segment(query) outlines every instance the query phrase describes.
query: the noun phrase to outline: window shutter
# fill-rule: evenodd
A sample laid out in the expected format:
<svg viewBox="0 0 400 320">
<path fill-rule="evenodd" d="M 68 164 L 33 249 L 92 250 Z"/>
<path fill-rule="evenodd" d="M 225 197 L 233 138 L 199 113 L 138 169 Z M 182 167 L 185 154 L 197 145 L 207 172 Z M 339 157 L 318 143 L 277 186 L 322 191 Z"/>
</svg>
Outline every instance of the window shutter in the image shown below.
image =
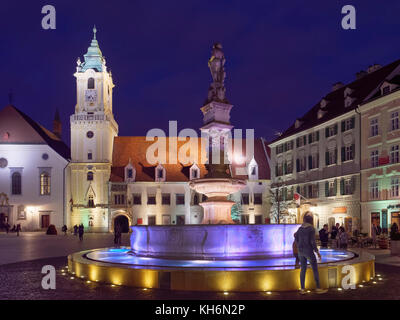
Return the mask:
<svg viewBox="0 0 400 320">
<path fill-rule="evenodd" d="M 312 158 L 311 154 L 308 158 L 308 159 L 309 167 L 308 165 L 309 170 L 312 169 Z"/>
<path fill-rule="evenodd" d="M 312 142 L 312 136 L 311 132 L 308 136 L 308 143 L 311 144 Z"/>
<path fill-rule="evenodd" d="M 278 176 L 278 165 L 276 165 L 275 168 L 275 176 Z"/>
<path fill-rule="evenodd" d="M 296 159 L 296 172 L 299 172 L 300 170 L 300 160 L 298 159 Z"/>
<path fill-rule="evenodd" d="M 296 138 L 296 146 L 298 149 L 299 145 L 299 138 Z"/>
<path fill-rule="evenodd" d="M 341 150 L 341 161 L 344 162 L 345 160 L 345 147 L 342 147 Z"/>
<path fill-rule="evenodd" d="M 354 175 L 351 179 L 351 193 L 354 194 L 356 186 L 356 178 Z"/>
<path fill-rule="evenodd" d="M 334 182 L 334 194 L 336 197 L 337 193 L 337 179 L 335 179 Z"/>
<path fill-rule="evenodd" d="M 352 147 L 352 159 L 356 158 L 355 157 L 355 144 L 353 144 Z"/>
<path fill-rule="evenodd" d="M 338 126 L 336 123 L 334 126 L 334 134 L 336 135 L 338 130 Z"/>
<path fill-rule="evenodd" d="M 319 141 L 319 131 L 317 131 L 316 134 L 316 141 Z"/>
<path fill-rule="evenodd" d="M 353 129 L 355 126 L 355 117 L 352 117 L 351 120 L 351 128 Z"/>
<path fill-rule="evenodd" d="M 287 174 L 287 164 L 288 163 L 284 162 L 283 169 L 283 174 Z"/>
<path fill-rule="evenodd" d="M 335 149 L 335 163 L 334 161 L 335 165 L 337 163 L 337 159 L 338 155 L 337 156 L 338 151 L 336 147 Z"/>
<path fill-rule="evenodd" d="M 344 132 L 345 130 L 345 121 L 342 121 L 341 124 L 341 131 Z"/>
<path fill-rule="evenodd" d="M 329 137 L 329 130 L 328 126 L 325 130 L 325 136 L 326 138 Z"/>
<path fill-rule="evenodd" d="M 344 179 L 341 179 L 340 182 L 340 194 L 343 195 L 344 195 Z"/>
<path fill-rule="evenodd" d="M 296 192 L 299 193 L 300 193 L 300 186 L 298 186 L 300 185 L 296 186 Z"/>
<path fill-rule="evenodd" d="M 305 135 L 303 138 L 304 145 L 308 144 L 307 143 L 307 138 Z"/>
<path fill-rule="evenodd" d="M 329 195 L 329 182 L 325 182 L 325 197 L 328 197 Z"/>
<path fill-rule="evenodd" d="M 325 153 L 325 163 L 327 167 L 329 164 L 329 153 L 327 150 Z"/>
<path fill-rule="evenodd" d="M 283 152 L 286 152 L 287 150 L 287 145 L 285 142 L 283 145 Z"/>
</svg>

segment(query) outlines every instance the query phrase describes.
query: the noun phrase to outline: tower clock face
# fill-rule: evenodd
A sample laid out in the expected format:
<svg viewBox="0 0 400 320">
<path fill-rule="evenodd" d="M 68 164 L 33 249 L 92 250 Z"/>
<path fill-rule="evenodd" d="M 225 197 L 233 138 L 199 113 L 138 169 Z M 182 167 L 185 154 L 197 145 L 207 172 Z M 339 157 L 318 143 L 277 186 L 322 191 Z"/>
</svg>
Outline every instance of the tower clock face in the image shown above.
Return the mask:
<svg viewBox="0 0 400 320">
<path fill-rule="evenodd" d="M 97 98 L 97 94 L 96 90 L 86 90 L 85 93 L 85 101 L 90 103 L 94 103 L 95 102 Z"/>
</svg>

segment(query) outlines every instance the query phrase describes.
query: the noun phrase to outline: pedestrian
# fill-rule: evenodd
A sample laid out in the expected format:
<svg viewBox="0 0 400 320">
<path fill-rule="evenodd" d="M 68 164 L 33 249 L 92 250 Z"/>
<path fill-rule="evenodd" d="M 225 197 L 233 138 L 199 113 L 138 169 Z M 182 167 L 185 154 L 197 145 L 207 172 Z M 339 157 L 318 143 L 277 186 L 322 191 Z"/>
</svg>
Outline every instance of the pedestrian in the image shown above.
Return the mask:
<svg viewBox="0 0 400 320">
<path fill-rule="evenodd" d="M 83 224 L 80 224 L 78 228 L 79 230 L 78 229 L 79 235 L 79 240 L 81 241 L 83 240 L 84 228 Z"/>
<path fill-rule="evenodd" d="M 62 230 L 63 233 L 64 231 L 64 235 L 67 235 L 67 231 L 68 229 L 66 225 L 63 225 Z"/>
<path fill-rule="evenodd" d="M 334 241 L 333 242 L 337 241 L 336 240 L 336 236 L 337 236 L 339 230 L 338 229 L 339 224 L 337 222 L 337 224 L 332 226 L 331 233 L 331 239 L 334 240 L 336 241 Z"/>
<path fill-rule="evenodd" d="M 348 235 L 344 228 L 345 227 L 340 227 L 339 230 L 338 243 L 339 241 L 339 248 L 347 250 L 348 242 Z"/>
<path fill-rule="evenodd" d="M 17 235 L 18 237 L 21 230 L 21 225 L 19 224 L 17 224 L 16 231 L 17 233 Z"/>
<path fill-rule="evenodd" d="M 299 261 L 298 250 L 296 242 L 296 240 L 295 238 L 293 242 L 292 247 L 293 255 L 295 258 L 295 267 L 298 267 L 299 265 Z M 294 239 L 295 237 L 296 235 L 297 234 L 294 234 Z"/>
<path fill-rule="evenodd" d="M 324 224 L 323 228 L 319 231 L 319 236 L 321 243 L 321 248 L 327 248 L 328 246 L 329 237 L 328 224 Z"/>
<path fill-rule="evenodd" d="M 75 224 L 73 228 L 74 230 L 74 235 L 75 237 L 78 233 L 78 226 L 76 225 Z"/>
<path fill-rule="evenodd" d="M 298 250 L 298 254 L 301 266 L 300 277 L 301 289 L 300 293 L 305 295 L 305 279 L 307 268 L 307 261 L 309 261 L 312 268 L 315 282 L 317 287 L 316 292 L 318 294 L 327 292 L 326 288 L 321 290 L 319 277 L 317 260 L 314 253 L 318 255 L 319 259 L 321 259 L 321 256 L 316 244 L 315 237 L 315 230 L 313 226 L 313 217 L 311 212 L 307 211 L 303 218 L 303 224 L 299 228 L 295 234 L 296 243 Z"/>
<path fill-rule="evenodd" d="M 374 222 L 372 225 L 371 232 L 372 242 L 375 248 L 376 248 L 377 242 L 376 240 L 377 236 L 377 228 Z"/>
<path fill-rule="evenodd" d="M 391 233 L 395 234 L 398 233 L 399 229 L 399 228 L 396 222 L 394 222 L 391 227 Z"/>
</svg>

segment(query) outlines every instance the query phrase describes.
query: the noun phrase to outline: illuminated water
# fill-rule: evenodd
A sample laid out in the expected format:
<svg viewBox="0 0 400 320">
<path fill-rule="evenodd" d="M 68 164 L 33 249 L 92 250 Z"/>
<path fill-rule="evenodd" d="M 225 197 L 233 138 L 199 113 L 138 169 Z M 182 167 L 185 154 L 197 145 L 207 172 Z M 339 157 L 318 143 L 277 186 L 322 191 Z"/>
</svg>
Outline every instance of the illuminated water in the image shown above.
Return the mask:
<svg viewBox="0 0 400 320">
<path fill-rule="evenodd" d="M 174 269 L 178 268 L 221 269 L 235 270 L 258 269 L 290 269 L 295 267 L 295 258 L 289 254 L 261 259 L 248 259 L 216 260 L 203 260 L 167 259 L 148 257 L 142 257 L 129 253 L 131 248 L 110 248 L 94 250 L 86 254 L 87 258 L 95 261 L 108 263 L 121 264 L 134 268 L 169 268 Z M 322 258 L 319 264 L 333 263 L 354 258 L 355 254 L 349 251 L 329 249 L 320 249 Z"/>
</svg>

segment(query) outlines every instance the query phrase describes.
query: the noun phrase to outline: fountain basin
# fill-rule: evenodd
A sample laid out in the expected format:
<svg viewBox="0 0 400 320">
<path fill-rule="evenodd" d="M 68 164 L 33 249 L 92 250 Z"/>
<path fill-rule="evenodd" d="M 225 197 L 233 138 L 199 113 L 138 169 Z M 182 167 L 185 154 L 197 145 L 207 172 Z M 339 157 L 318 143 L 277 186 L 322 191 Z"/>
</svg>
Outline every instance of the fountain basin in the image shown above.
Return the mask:
<svg viewBox="0 0 400 320">
<path fill-rule="evenodd" d="M 225 260 L 234 258 L 237 259 L 260 259 L 277 256 L 292 255 L 292 246 L 294 239 L 293 235 L 297 230 L 299 226 L 294 224 L 278 225 L 271 224 L 269 225 L 264 224 L 258 225 L 253 224 L 251 225 L 196 225 L 174 226 L 132 226 L 131 243 L 131 250 L 135 255 L 145 257 L 153 257 L 167 259 L 206 259 Z"/>
</svg>

